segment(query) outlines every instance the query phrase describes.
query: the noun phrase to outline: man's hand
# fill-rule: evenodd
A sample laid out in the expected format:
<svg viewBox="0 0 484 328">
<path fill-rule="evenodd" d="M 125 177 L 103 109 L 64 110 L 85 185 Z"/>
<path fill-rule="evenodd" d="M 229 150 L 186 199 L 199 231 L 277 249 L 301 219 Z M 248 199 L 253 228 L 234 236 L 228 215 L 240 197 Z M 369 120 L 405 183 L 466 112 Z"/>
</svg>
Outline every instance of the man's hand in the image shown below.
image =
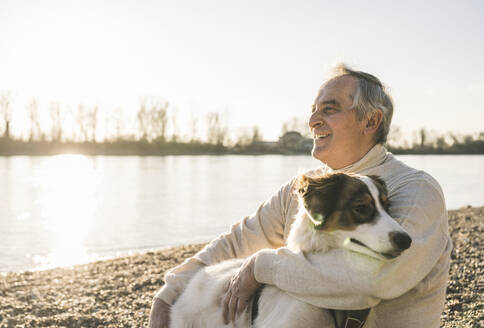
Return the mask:
<svg viewBox="0 0 484 328">
<path fill-rule="evenodd" d="M 152 304 L 149 322 L 148 328 L 169 328 L 170 318 L 170 305 L 166 303 L 160 299 L 155 297 Z"/>
<path fill-rule="evenodd" d="M 245 261 L 237 273 L 232 277 L 230 282 L 226 287 L 226 291 L 222 301 L 224 323 L 227 324 L 231 321 L 235 322 L 236 314 L 239 315 L 245 310 L 250 299 L 261 285 L 260 283 L 256 281 L 254 272 L 255 262 L 255 256 L 252 256 Z"/>
</svg>

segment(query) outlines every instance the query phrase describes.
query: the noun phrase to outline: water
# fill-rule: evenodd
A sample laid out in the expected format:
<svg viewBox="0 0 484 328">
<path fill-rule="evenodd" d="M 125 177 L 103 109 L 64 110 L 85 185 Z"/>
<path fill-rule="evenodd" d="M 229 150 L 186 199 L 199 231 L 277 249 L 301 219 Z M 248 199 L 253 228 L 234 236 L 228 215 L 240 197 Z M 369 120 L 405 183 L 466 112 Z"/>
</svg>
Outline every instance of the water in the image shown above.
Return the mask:
<svg viewBox="0 0 484 328">
<path fill-rule="evenodd" d="M 0 272 L 28 270 L 70 265 L 157 248 L 210 240 L 228 229 L 232 223 L 251 213 L 283 183 L 302 170 L 317 166 L 318 162 L 308 156 L 211 156 L 117 157 L 69 155 L 42 157 L 20 156 L 0 158 Z M 397 156 L 412 166 L 428 171 L 442 184 L 449 209 L 468 205 L 483 206 L 484 156 L 407 156 Z"/>
</svg>

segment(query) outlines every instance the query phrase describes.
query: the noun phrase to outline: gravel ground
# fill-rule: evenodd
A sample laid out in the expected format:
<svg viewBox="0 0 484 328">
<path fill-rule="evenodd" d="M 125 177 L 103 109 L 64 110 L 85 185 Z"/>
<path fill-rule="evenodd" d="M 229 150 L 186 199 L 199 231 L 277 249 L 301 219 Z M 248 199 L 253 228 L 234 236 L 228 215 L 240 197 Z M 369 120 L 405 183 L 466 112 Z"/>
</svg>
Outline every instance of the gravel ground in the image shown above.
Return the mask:
<svg viewBox="0 0 484 328">
<path fill-rule="evenodd" d="M 446 328 L 457 327 L 473 328 L 484 327 L 484 231 L 484 207 L 476 208 L 469 207 L 458 210 L 449 211 L 449 230 L 454 244 L 454 248 L 451 256 L 450 281 L 447 290 L 446 306 L 442 317 L 441 326 Z"/>
<path fill-rule="evenodd" d="M 147 326 L 152 297 L 163 283 L 162 277 L 164 272 L 197 252 L 204 245 L 190 245 L 181 247 L 66 268 L 59 268 L 38 272 L 10 273 L 0 276 L 0 328 L 9 327 L 143 327 Z M 449 224 L 454 245 L 451 268 L 451 279 L 448 289 L 446 307 L 442 317 L 442 327 L 481 327 L 484 321 L 483 306 L 484 297 L 483 270 L 484 248 L 483 241 L 484 219 L 484 207 L 478 208 L 465 208 L 449 212 Z"/>
</svg>

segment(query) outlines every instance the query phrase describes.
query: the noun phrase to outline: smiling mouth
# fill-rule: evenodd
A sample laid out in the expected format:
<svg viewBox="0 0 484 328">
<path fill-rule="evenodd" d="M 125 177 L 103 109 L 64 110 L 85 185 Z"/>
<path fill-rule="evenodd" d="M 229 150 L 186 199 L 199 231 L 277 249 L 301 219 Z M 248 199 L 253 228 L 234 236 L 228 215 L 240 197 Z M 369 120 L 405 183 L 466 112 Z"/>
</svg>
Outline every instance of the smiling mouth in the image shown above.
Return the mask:
<svg viewBox="0 0 484 328">
<path fill-rule="evenodd" d="M 350 242 L 351 242 L 358 245 L 363 247 L 370 251 L 372 253 L 376 254 L 377 256 L 381 256 L 385 258 L 386 259 L 393 259 L 400 255 L 401 254 L 394 254 L 378 252 L 372 249 L 363 243 L 353 238 L 350 238 Z"/>
<path fill-rule="evenodd" d="M 331 135 L 328 133 L 326 134 L 315 134 L 313 138 L 316 140 L 319 139 L 323 139 L 328 137 L 329 136 Z"/>
</svg>

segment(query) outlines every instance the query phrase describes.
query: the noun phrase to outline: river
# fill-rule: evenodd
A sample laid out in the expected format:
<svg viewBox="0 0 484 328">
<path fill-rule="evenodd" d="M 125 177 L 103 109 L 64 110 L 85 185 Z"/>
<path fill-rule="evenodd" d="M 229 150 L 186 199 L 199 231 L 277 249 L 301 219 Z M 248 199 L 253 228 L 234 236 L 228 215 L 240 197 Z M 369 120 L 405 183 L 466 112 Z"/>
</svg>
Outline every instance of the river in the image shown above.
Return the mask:
<svg viewBox="0 0 484 328">
<path fill-rule="evenodd" d="M 254 156 L 181 156 L 147 157 L 132 156 L 120 157 L 69 155 L 52 156 L 24 156 L 0 157 L 0 272 L 34 270 L 58 266 L 66 266 L 136 252 L 189 243 L 208 241 L 229 228 L 231 224 L 245 215 L 249 215 L 283 183 L 287 181 L 295 174 L 319 165 L 317 161 L 308 156 L 286 156 L 276 155 Z M 441 183 L 449 209 L 470 205 L 481 206 L 484 202 L 484 155 L 404 155 L 397 157 L 414 167 L 427 171 Z"/>
</svg>

